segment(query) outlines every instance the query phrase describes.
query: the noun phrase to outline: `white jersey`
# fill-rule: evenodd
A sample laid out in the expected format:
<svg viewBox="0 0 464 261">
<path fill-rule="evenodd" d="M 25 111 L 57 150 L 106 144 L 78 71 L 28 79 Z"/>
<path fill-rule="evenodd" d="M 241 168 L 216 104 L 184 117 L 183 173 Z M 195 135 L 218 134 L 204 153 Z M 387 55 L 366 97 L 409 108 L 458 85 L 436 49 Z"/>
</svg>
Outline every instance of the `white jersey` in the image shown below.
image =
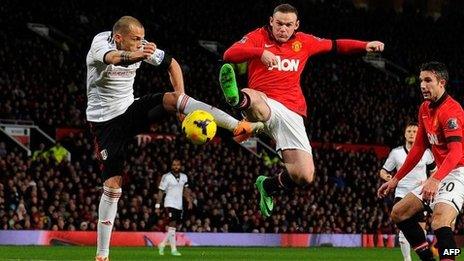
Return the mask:
<svg viewBox="0 0 464 261">
<path fill-rule="evenodd" d="M 176 178 L 170 171 L 162 176 L 159 186 L 159 189 L 163 190 L 166 194 L 164 202 L 164 207 L 169 207 L 181 210 L 183 209 L 183 191 L 184 187 L 188 187 L 188 179 L 186 174 L 180 172 L 179 178 Z"/>
<path fill-rule="evenodd" d="M 401 180 L 399 182 L 395 191 L 395 197 L 403 198 L 406 194 L 410 192 L 417 187 L 421 185 L 423 181 L 427 180 L 427 170 L 431 171 L 435 169 L 435 165 L 434 158 L 430 150 L 428 148 L 424 153 L 421 159 L 417 165 Z M 404 163 L 408 153 L 409 152 L 405 146 L 399 146 L 391 151 L 383 167 L 386 171 L 391 172 L 396 169 L 399 170 Z"/>
<path fill-rule="evenodd" d="M 87 70 L 87 96 L 88 100 L 86 113 L 88 122 L 104 122 L 112 119 L 124 113 L 134 100 L 133 90 L 133 86 L 136 74 L 136 70 L 141 66 L 141 61 L 127 66 L 122 66 L 104 63 L 104 58 L 107 53 L 116 49 L 116 45 L 112 37 L 111 30 L 97 34 L 94 38 L 86 58 Z M 164 51 L 157 49 L 148 63 L 157 66 L 164 60 Z"/>
</svg>

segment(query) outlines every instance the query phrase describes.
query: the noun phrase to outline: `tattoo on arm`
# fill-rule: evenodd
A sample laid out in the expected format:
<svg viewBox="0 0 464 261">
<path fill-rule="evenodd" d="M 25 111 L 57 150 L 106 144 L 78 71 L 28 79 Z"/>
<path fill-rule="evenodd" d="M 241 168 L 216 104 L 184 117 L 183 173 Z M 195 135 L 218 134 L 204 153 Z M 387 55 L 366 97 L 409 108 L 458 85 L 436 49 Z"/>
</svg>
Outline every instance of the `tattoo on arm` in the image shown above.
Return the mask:
<svg viewBox="0 0 464 261">
<path fill-rule="evenodd" d="M 120 54 L 121 60 L 122 63 L 126 63 L 129 62 L 130 58 L 130 52 L 128 51 L 124 51 Z"/>
</svg>

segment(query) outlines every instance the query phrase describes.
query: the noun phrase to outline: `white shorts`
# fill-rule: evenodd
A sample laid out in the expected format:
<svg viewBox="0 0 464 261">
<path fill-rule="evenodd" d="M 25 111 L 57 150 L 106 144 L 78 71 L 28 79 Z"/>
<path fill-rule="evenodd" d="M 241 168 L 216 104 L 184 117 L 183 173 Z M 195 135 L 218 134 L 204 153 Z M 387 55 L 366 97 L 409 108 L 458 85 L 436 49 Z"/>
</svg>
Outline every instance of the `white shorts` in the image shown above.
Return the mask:
<svg viewBox="0 0 464 261">
<path fill-rule="evenodd" d="M 312 155 L 312 149 L 305 129 L 303 117 L 300 115 L 290 110 L 279 102 L 268 97 L 262 96 L 270 109 L 270 118 L 265 123 L 265 132 L 276 141 L 276 149 L 279 155 L 282 156 L 280 151 L 288 149 L 297 149 L 305 151 Z"/>
<path fill-rule="evenodd" d="M 456 209 L 458 214 L 462 208 L 464 201 L 464 167 L 460 167 L 451 171 L 451 173 L 443 179 L 440 183 L 438 192 L 430 206 L 433 211 L 435 204 L 442 202 L 447 204 L 451 206 Z M 422 200 L 422 196 L 418 194 L 421 192 L 423 186 L 422 185 L 410 192 Z"/>
<path fill-rule="evenodd" d="M 404 180 L 401 180 L 395 190 L 395 197 L 404 198 L 407 194 L 415 189 L 420 186 L 422 186 L 420 185 L 426 181 L 424 180 L 416 180 L 418 181 L 414 184 L 410 183 L 406 184 L 403 184 L 400 182 Z"/>
</svg>

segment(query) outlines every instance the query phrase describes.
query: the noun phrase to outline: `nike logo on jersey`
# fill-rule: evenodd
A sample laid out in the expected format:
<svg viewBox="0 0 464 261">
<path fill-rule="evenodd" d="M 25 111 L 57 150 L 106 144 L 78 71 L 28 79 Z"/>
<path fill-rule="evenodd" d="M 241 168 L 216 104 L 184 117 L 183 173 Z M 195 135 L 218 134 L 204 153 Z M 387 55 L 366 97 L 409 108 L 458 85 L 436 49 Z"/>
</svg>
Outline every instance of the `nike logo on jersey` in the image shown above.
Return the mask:
<svg viewBox="0 0 464 261">
<path fill-rule="evenodd" d="M 299 63 L 300 63 L 299 59 L 284 59 L 282 60 L 280 56 L 276 56 L 277 64 L 273 66 L 268 68 L 268 70 L 271 70 L 276 69 L 279 71 L 298 71 Z"/>
<path fill-rule="evenodd" d="M 269 48 L 275 45 L 273 44 L 264 44 L 265 49 L 266 48 Z"/>
</svg>

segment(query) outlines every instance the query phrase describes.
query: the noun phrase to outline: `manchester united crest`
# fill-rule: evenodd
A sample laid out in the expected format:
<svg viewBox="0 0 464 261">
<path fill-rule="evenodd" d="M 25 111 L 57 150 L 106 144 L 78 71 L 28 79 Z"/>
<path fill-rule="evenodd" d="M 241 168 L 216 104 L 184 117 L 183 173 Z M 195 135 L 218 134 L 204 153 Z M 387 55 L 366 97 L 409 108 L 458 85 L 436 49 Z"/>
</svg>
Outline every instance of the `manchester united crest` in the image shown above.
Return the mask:
<svg viewBox="0 0 464 261">
<path fill-rule="evenodd" d="M 292 43 L 292 50 L 295 52 L 299 52 L 302 48 L 302 43 L 300 41 L 296 41 Z"/>
</svg>

